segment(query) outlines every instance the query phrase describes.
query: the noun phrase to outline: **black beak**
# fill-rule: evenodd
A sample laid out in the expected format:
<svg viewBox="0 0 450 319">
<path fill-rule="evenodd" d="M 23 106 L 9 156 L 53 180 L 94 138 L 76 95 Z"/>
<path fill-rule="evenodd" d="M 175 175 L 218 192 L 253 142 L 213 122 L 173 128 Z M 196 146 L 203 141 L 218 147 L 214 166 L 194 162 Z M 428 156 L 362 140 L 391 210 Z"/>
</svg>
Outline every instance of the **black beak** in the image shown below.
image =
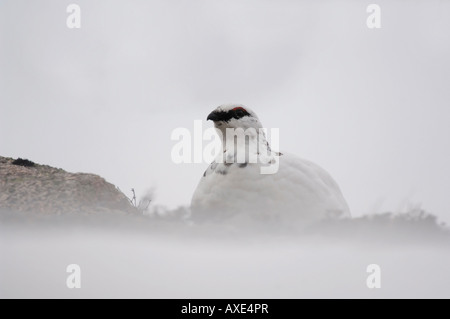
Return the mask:
<svg viewBox="0 0 450 319">
<path fill-rule="evenodd" d="M 212 112 L 208 115 L 207 120 L 211 120 L 215 122 L 216 121 L 220 121 L 221 119 L 220 113 L 215 111 Z"/>
</svg>

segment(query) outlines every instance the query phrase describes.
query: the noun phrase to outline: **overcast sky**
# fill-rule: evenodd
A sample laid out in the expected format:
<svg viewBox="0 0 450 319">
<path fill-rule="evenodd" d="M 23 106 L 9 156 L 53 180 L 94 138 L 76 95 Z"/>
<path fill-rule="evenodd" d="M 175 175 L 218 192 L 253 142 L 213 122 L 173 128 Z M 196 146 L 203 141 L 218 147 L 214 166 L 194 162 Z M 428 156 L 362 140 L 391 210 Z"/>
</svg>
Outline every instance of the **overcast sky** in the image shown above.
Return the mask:
<svg viewBox="0 0 450 319">
<path fill-rule="evenodd" d="M 129 195 L 132 187 L 140 194 L 154 186 L 156 190 L 156 203 L 169 206 L 187 205 L 207 164 L 174 164 L 171 159 L 171 132 L 179 126 L 193 130 L 194 120 L 204 120 L 204 129 L 213 125 L 205 118 L 216 106 L 229 102 L 245 103 L 256 112 L 266 128 L 280 128 L 280 149 L 313 161 L 328 170 L 340 185 L 354 215 L 388 211 L 401 211 L 420 206 L 450 223 L 450 124 L 450 1 L 376 1 L 381 7 L 381 29 L 369 29 L 366 25 L 368 1 L 120 1 L 0 0 L 0 156 L 25 158 L 74 172 L 88 172 L 100 175 Z M 81 6 L 81 29 L 68 29 L 66 8 L 72 2 Z"/>
</svg>

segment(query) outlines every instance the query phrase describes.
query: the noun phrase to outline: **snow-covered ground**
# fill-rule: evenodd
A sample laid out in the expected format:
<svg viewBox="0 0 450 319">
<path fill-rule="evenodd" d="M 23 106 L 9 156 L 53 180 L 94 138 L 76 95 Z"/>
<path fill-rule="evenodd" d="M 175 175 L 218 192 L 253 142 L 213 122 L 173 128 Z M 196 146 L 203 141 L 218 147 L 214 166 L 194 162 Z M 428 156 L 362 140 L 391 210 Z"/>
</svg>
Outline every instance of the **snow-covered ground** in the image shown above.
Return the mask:
<svg viewBox="0 0 450 319">
<path fill-rule="evenodd" d="M 386 216 L 319 225 L 299 234 L 281 230 L 248 231 L 218 224 L 188 225 L 180 221 L 123 216 L 119 217 L 78 219 L 66 217 L 26 218 L 3 218 L 0 227 L 0 298 L 24 298 L 117 298 L 292 298 L 315 297 L 345 298 L 349 297 L 368 298 L 385 298 L 450 297 L 450 235 L 431 219 L 423 218 L 416 220 Z M 68 274 L 65 268 L 70 264 L 78 264 L 81 269 L 81 289 L 69 289 L 66 285 Z M 371 264 L 379 264 L 381 288 L 372 290 L 367 287 L 367 266 Z"/>
</svg>

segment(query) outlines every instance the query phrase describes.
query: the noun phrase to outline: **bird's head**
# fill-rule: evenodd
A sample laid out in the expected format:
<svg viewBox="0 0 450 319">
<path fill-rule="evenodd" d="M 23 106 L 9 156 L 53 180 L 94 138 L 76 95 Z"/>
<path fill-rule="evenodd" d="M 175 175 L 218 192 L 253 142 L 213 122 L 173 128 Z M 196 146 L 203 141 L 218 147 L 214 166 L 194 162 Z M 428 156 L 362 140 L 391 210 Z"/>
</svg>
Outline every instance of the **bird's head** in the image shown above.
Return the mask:
<svg viewBox="0 0 450 319">
<path fill-rule="evenodd" d="M 216 128 L 225 133 L 226 128 L 241 128 L 245 130 L 249 128 L 253 128 L 257 130 L 263 127 L 262 126 L 256 114 L 252 110 L 245 106 L 241 104 L 225 104 L 218 107 L 208 115 L 207 120 L 212 120 Z"/>
</svg>

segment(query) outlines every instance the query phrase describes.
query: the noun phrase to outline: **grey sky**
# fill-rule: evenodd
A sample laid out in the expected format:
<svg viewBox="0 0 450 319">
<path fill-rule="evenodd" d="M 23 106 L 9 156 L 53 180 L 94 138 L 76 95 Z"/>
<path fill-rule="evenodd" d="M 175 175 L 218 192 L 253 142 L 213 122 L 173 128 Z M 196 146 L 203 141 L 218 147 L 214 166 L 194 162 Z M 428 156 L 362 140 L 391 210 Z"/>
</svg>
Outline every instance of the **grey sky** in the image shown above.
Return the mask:
<svg viewBox="0 0 450 319">
<path fill-rule="evenodd" d="M 104 177 L 127 193 L 134 186 L 140 195 L 149 187 L 156 187 L 157 203 L 170 206 L 187 204 L 207 164 L 173 164 L 169 155 L 174 142 L 169 139 L 175 127 L 193 128 L 194 119 L 203 119 L 218 105 L 229 102 L 245 103 L 255 110 L 266 127 L 280 127 L 281 148 L 318 163 L 336 178 L 355 215 L 384 211 L 401 211 L 419 205 L 450 223 L 450 202 L 447 197 L 450 186 L 450 107 L 450 1 L 377 1 L 382 10 L 382 28 L 374 31 L 366 27 L 366 6 L 373 2 L 348 1 L 21 1 L 0 1 L 0 155 L 25 158 L 71 171 L 93 172 Z M 80 4 L 82 12 L 82 28 L 74 31 L 66 27 L 66 6 L 71 3 Z"/>
</svg>

